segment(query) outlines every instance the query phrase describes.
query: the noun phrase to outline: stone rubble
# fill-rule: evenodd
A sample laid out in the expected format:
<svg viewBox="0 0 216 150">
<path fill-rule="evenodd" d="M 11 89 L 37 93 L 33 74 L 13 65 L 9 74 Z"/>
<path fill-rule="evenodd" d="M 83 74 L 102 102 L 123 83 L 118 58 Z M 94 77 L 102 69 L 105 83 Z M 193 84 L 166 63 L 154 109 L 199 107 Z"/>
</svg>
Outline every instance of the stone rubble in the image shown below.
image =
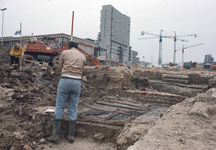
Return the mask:
<svg viewBox="0 0 216 150">
<path fill-rule="evenodd" d="M 111 142 L 116 144 L 116 149 L 121 150 L 130 149 L 128 150 L 145 149 L 189 149 L 193 148 L 202 149 L 213 149 L 216 142 L 214 137 L 215 133 L 215 98 L 216 72 L 209 70 L 161 69 L 153 69 L 143 68 L 136 64 L 132 64 L 130 67 L 134 74 L 132 75 L 129 68 L 125 67 L 97 66 L 85 66 L 82 79 L 82 89 L 79 102 L 78 115 L 76 127 L 76 136 L 84 138 L 88 137 L 92 138 L 96 142 Z M 29 67 L 25 67 L 9 66 L 9 51 L 11 47 L 1 46 L 0 77 L 0 149 L 18 150 L 23 149 L 36 149 L 41 145 L 47 145 L 51 148 L 55 149 L 46 142 L 45 138 L 51 135 L 53 122 L 52 119 L 53 112 L 45 112 L 49 109 L 53 110 L 55 106 L 56 92 L 61 75 L 57 68 L 48 66 L 45 64 Z M 64 115 L 61 134 L 61 138 L 65 138 L 68 132 L 67 105 Z"/>
</svg>

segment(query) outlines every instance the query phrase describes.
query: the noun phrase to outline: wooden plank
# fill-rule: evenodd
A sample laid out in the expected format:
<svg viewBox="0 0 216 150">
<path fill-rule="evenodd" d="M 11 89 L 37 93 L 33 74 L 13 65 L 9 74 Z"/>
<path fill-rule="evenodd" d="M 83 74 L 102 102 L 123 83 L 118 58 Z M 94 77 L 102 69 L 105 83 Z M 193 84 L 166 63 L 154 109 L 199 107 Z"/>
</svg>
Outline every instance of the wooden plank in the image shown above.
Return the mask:
<svg viewBox="0 0 216 150">
<path fill-rule="evenodd" d="M 188 88 L 200 89 L 207 88 L 209 87 L 206 85 L 187 85 Z"/>
<path fill-rule="evenodd" d="M 125 119 L 121 120 L 106 120 L 97 118 L 93 118 L 89 117 L 91 118 L 85 118 L 83 119 L 77 118 L 77 121 L 87 122 L 94 123 L 102 124 L 111 125 L 119 125 L 123 126 L 127 123 L 131 121 L 132 119 L 131 118 L 133 117 L 129 117 Z"/>
<path fill-rule="evenodd" d="M 142 107 L 140 108 L 146 108 L 147 110 L 147 107 L 143 105 L 142 106 L 138 104 L 136 104 L 129 102 L 122 101 L 114 100 L 109 100 L 109 102 L 116 103 L 124 104 L 136 107 L 140 107 L 138 108 Z"/>
<path fill-rule="evenodd" d="M 107 117 L 107 120 L 110 120 L 114 117 L 120 114 L 120 112 L 115 112 L 113 113 Z"/>
<path fill-rule="evenodd" d="M 175 78 L 177 79 L 166 78 L 162 78 L 162 81 L 165 82 L 172 82 L 177 83 L 188 84 L 189 82 L 188 78 L 187 80 L 179 79 Z"/>
<path fill-rule="evenodd" d="M 169 78 L 182 79 L 189 79 L 188 75 L 184 75 L 172 74 L 162 74 L 162 78 Z"/>
<path fill-rule="evenodd" d="M 118 110 L 116 109 L 118 108 L 109 106 L 99 105 L 96 104 L 92 106 L 89 106 L 89 108 L 96 109 L 97 110 L 108 111 L 112 112 Z"/>
<path fill-rule="evenodd" d="M 145 111 L 148 109 L 144 108 L 131 106 L 126 105 L 117 103 L 112 103 L 99 101 L 96 103 L 100 104 L 103 104 L 104 105 L 117 107 L 129 109 L 134 110 Z"/>
</svg>

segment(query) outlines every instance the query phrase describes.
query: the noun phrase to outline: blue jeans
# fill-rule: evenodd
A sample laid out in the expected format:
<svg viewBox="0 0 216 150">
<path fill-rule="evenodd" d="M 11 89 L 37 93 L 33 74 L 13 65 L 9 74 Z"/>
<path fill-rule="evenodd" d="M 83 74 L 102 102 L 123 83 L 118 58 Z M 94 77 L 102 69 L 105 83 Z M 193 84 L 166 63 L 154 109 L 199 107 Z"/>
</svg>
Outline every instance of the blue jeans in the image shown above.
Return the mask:
<svg viewBox="0 0 216 150">
<path fill-rule="evenodd" d="M 55 112 L 53 116 L 54 119 L 62 119 L 63 114 L 65 107 L 66 101 L 68 101 L 68 114 L 67 114 L 70 121 L 75 121 L 77 117 L 77 111 L 79 98 L 81 90 L 81 80 L 77 79 L 67 78 L 61 78 L 59 82 L 57 93 L 56 103 L 56 107 Z"/>
</svg>

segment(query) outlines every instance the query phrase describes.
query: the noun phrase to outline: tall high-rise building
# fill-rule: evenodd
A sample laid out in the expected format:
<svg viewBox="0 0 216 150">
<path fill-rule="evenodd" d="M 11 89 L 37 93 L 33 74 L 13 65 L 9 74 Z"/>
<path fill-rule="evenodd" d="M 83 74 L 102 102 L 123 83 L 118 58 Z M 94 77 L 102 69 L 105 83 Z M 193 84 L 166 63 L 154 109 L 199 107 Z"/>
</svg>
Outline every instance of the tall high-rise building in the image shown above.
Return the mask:
<svg viewBox="0 0 216 150">
<path fill-rule="evenodd" d="M 100 27 L 100 32 L 98 36 L 98 47 L 101 47 L 102 49 L 106 49 L 106 56 L 104 56 L 108 59 L 117 60 L 121 63 L 127 64 L 129 60 L 129 54 L 130 34 L 130 17 L 127 16 L 123 14 L 116 9 L 111 5 L 106 5 L 102 6 L 101 14 Z"/>
<path fill-rule="evenodd" d="M 210 62 L 214 61 L 214 59 L 211 54 L 207 54 L 209 55 L 205 55 L 204 63 L 212 63 Z"/>
</svg>

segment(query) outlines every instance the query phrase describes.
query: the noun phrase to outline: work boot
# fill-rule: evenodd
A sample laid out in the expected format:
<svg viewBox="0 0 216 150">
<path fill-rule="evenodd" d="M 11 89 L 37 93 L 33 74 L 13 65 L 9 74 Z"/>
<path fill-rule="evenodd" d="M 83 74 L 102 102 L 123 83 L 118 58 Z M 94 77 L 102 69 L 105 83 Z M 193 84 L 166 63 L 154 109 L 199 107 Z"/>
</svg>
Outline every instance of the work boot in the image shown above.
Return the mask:
<svg viewBox="0 0 216 150">
<path fill-rule="evenodd" d="M 52 136 L 47 138 L 47 141 L 57 143 L 60 139 L 60 135 L 61 125 L 61 121 L 63 120 L 59 119 L 54 119 L 53 124 L 53 132 Z"/>
<path fill-rule="evenodd" d="M 70 143 L 73 143 L 74 142 L 74 138 L 75 128 L 76 121 L 69 121 L 69 132 L 67 137 Z"/>
</svg>

